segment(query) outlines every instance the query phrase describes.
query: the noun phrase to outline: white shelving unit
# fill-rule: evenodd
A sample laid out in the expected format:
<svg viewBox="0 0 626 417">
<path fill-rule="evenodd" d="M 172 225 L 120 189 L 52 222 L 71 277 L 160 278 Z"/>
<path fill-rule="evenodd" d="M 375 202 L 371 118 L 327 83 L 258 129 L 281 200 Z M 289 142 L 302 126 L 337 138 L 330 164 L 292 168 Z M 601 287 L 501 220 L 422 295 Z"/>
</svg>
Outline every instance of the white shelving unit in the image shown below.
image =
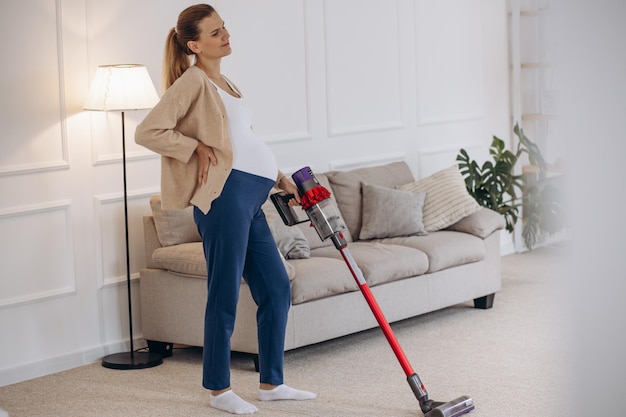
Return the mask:
<svg viewBox="0 0 626 417">
<path fill-rule="evenodd" d="M 566 139 L 559 114 L 559 91 L 558 40 L 555 32 L 554 17 L 555 12 L 552 8 L 549 0 L 509 0 L 510 23 L 512 119 L 513 124 L 519 123 L 527 137 L 538 145 L 545 160 L 549 164 L 554 175 L 558 175 L 565 169 Z M 515 249 L 519 252 L 525 250 L 521 234 L 522 228 L 520 221 L 514 234 Z"/>
</svg>

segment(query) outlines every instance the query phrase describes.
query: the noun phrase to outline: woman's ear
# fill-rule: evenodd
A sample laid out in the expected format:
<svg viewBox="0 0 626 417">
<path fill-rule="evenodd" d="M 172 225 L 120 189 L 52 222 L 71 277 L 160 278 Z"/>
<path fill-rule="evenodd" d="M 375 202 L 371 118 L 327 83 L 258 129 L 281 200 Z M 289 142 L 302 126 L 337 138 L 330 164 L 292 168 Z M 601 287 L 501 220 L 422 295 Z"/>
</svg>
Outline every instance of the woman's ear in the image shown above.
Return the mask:
<svg viewBox="0 0 626 417">
<path fill-rule="evenodd" d="M 196 54 L 200 52 L 200 50 L 196 41 L 188 41 L 187 44 L 188 49 L 194 53 Z"/>
</svg>

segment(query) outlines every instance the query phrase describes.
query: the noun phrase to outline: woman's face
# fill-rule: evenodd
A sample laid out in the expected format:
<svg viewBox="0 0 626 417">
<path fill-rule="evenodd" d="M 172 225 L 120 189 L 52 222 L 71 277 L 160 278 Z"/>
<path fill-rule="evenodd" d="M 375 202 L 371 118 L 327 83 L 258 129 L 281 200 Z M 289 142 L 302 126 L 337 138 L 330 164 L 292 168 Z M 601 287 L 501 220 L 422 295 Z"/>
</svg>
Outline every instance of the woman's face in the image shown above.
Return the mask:
<svg viewBox="0 0 626 417">
<path fill-rule="evenodd" d="M 212 59 L 221 58 L 228 55 L 232 52 L 229 41 L 230 35 L 223 21 L 216 11 L 211 15 L 201 20 L 198 26 L 200 33 L 198 40 L 188 42 L 188 47 L 196 54 L 205 58 Z"/>
</svg>

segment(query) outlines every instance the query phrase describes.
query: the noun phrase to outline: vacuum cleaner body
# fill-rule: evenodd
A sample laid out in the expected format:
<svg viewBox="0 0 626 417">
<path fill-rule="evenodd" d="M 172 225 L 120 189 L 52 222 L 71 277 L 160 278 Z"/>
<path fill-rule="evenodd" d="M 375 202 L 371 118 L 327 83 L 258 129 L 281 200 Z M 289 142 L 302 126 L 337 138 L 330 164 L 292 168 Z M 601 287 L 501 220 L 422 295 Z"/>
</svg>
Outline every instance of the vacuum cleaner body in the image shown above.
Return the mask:
<svg viewBox="0 0 626 417">
<path fill-rule="evenodd" d="M 470 412 L 475 408 L 472 399 L 466 395 L 448 402 L 436 402 L 429 399 L 427 390 L 418 375 L 414 371 L 409 362 L 363 276 L 362 272 L 349 251 L 347 243 L 342 233 L 346 228 L 337 209 L 330 198 L 330 193 L 325 187 L 321 186 L 309 167 L 305 167 L 291 175 L 300 193 L 302 207 L 311 223 L 322 240 L 331 239 L 336 247 L 340 252 L 399 362 L 405 373 L 408 382 L 416 398 L 425 417 L 457 417 Z M 294 196 L 277 193 L 270 196 L 285 224 L 292 225 L 301 222 L 293 207 L 289 206 L 288 202 Z"/>
</svg>

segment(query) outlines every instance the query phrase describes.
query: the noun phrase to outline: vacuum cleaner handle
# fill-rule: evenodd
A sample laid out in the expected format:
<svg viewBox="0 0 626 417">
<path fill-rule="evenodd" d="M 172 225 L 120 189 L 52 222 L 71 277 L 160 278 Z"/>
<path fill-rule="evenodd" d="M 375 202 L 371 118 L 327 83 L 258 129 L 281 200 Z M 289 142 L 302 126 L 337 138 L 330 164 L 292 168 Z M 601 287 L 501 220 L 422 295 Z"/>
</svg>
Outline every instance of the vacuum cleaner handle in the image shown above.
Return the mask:
<svg viewBox="0 0 626 417">
<path fill-rule="evenodd" d="M 295 198 L 294 194 L 286 194 L 283 192 L 276 192 L 278 193 L 270 194 L 270 198 L 285 225 L 291 226 L 309 221 L 308 217 L 304 219 L 299 219 L 297 214 L 293 207 L 289 205 L 289 201 L 294 198 Z"/>
<path fill-rule="evenodd" d="M 382 311 L 363 276 L 362 272 L 347 247 L 340 248 L 340 252 L 352 274 L 364 297 L 389 343 L 401 366 L 407 377 L 414 375 L 415 373 L 404 352 L 394 334 Z M 420 380 L 420 386 L 426 396 L 426 391 Z"/>
</svg>

